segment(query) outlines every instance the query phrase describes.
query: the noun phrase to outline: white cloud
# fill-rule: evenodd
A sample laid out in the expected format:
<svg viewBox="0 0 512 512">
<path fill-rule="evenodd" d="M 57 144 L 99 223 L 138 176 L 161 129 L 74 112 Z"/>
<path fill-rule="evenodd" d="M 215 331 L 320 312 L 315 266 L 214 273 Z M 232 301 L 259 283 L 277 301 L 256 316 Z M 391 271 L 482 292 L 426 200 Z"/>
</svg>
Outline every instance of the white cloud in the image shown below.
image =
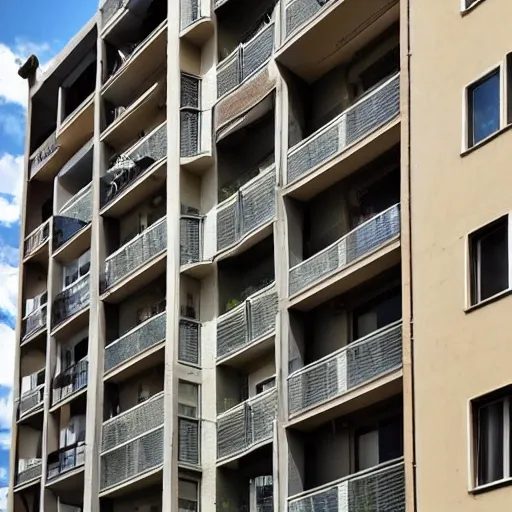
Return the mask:
<svg viewBox="0 0 512 512">
<path fill-rule="evenodd" d="M 12 420 L 13 408 L 13 402 L 12 389 L 8 395 L 0 398 L 0 429 L 10 429 Z M 7 443 L 10 447 L 10 433 L 2 433 L 0 436 L 0 449 L 3 449 Z M 12 386 L 12 382 L 8 385 Z M 1 481 L 1 475 L 0 478 Z"/>
<path fill-rule="evenodd" d="M 4 488 L 0 488 L 0 511 L 6 511 L 7 509 L 8 493 L 8 489 L 9 488 L 5 487 Z"/>
<path fill-rule="evenodd" d="M 4 431 L 0 432 L 0 450 L 6 451 L 10 450 L 11 446 L 12 437 L 11 436 L 11 432 L 9 431 Z"/>
<path fill-rule="evenodd" d="M 2 357 L 0 359 L 0 385 L 5 387 L 12 388 L 14 376 L 15 332 L 8 325 L 0 324 L 0 333 Z M 9 403 L 12 411 L 12 397 L 5 397 L 0 398 L 0 428 L 10 428 L 10 420 L 7 421 L 7 425 L 3 425 Z"/>
<path fill-rule="evenodd" d="M 18 283 L 18 268 L 4 263 L 0 262 L 0 281 L 2 284 L 0 287 L 0 309 L 11 315 L 15 315 L 17 307 Z M 2 383 L 2 377 L 0 374 L 0 386 Z M 0 340 L 2 340 L 1 331 L 0 332 Z"/>
<path fill-rule="evenodd" d="M 14 103 L 26 107 L 28 98 L 28 85 L 26 81 L 19 77 L 18 72 L 19 67 L 26 59 L 32 53 L 36 54 L 40 60 L 44 61 L 48 60 L 51 49 L 50 45 L 46 43 L 42 44 L 38 44 L 22 40 L 17 40 L 13 48 L 0 43 L 0 68 L 2 71 L 0 78 L 0 102 Z"/>
<path fill-rule="evenodd" d="M 0 193 L 8 196 L 0 196 L 0 222 L 9 224 L 18 220 L 21 212 L 21 200 L 23 177 L 23 167 L 24 159 L 22 155 L 16 156 L 6 153 L 0 155 Z"/>
</svg>

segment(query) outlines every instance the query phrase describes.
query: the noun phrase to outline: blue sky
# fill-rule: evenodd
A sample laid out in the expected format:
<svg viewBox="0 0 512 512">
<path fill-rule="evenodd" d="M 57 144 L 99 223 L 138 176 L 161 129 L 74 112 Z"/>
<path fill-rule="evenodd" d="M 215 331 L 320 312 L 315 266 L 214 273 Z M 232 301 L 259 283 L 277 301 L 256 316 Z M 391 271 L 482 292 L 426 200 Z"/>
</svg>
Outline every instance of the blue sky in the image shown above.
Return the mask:
<svg viewBox="0 0 512 512">
<path fill-rule="evenodd" d="M 0 340 L 2 357 L 0 361 L 0 511 L 6 508 L 6 488 L 8 480 L 10 426 L 12 405 L 11 387 L 12 383 L 14 347 L 14 327 L 16 310 L 19 234 L 19 204 L 22 182 L 25 113 L 27 93 L 27 84 L 17 76 L 18 61 L 22 61 L 32 53 L 37 53 L 43 69 L 93 15 L 98 6 L 98 0 L 0 0 Z"/>
</svg>

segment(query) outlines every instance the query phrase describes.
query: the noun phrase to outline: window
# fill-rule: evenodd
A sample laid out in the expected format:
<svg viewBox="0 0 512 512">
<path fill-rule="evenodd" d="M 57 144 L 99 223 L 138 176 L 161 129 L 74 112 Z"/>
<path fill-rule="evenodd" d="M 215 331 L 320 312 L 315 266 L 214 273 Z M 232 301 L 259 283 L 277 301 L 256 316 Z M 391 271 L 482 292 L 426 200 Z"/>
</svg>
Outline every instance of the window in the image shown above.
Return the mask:
<svg viewBox="0 0 512 512">
<path fill-rule="evenodd" d="M 63 289 L 67 288 L 84 276 L 88 275 L 90 268 L 90 249 L 77 259 L 73 261 L 67 265 L 63 267 L 63 280 L 64 284 Z"/>
<path fill-rule="evenodd" d="M 276 380 L 274 376 L 270 378 L 265 380 L 257 384 L 256 385 L 256 394 L 260 394 L 271 389 L 275 388 L 276 384 Z"/>
<path fill-rule="evenodd" d="M 475 459 L 475 478 L 477 487 L 507 478 L 511 477 L 510 440 L 510 410 L 511 391 L 508 387 L 474 401 L 472 405 L 473 423 L 473 451 Z"/>
<path fill-rule="evenodd" d="M 501 101 L 500 68 L 498 68 L 468 87 L 467 91 L 468 117 L 468 148 L 473 146 L 499 130 L 501 126 Z"/>
<path fill-rule="evenodd" d="M 463 0 L 463 7 L 464 9 L 468 9 L 481 0 Z"/>
<path fill-rule="evenodd" d="M 181 157 L 187 157 L 194 156 L 200 152 L 200 98 L 201 90 L 200 85 L 201 83 L 199 78 L 185 74 L 181 74 L 181 97 L 180 120 L 181 126 L 180 147 Z"/>
<path fill-rule="evenodd" d="M 471 280 L 471 305 L 475 305 L 508 289 L 510 276 L 509 267 L 509 254 L 508 215 L 469 235 L 469 241 Z"/>
<path fill-rule="evenodd" d="M 181 479 L 181 477 L 178 481 L 178 508 L 179 512 L 198 512 L 198 482 L 189 480 Z"/>
<path fill-rule="evenodd" d="M 179 448 L 178 461 L 195 465 L 199 463 L 199 438 L 200 434 L 199 427 L 199 386 L 193 383 L 185 382 L 180 380 L 178 386 L 178 418 L 179 428 Z"/>
<path fill-rule="evenodd" d="M 361 471 L 385 462 L 402 456 L 403 452 L 402 441 L 402 419 L 399 415 L 391 418 L 379 421 L 378 424 L 356 431 L 355 438 L 356 466 L 356 471 Z"/>
</svg>

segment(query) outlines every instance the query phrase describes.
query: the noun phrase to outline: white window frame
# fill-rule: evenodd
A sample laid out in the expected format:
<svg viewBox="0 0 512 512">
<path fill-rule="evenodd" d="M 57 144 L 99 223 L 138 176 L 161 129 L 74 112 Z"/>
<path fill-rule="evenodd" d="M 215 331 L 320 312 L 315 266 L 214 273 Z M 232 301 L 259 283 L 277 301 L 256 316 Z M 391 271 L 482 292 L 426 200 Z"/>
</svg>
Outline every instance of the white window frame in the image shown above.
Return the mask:
<svg viewBox="0 0 512 512">
<path fill-rule="evenodd" d="M 61 291 L 64 291 L 72 287 L 90 275 L 90 267 L 91 261 L 90 249 L 89 249 L 77 258 L 67 264 L 62 266 L 62 287 Z M 76 280 L 72 281 L 70 284 L 66 285 L 66 279 L 67 271 L 76 264 L 78 276 Z M 85 256 L 89 261 L 89 269 L 84 275 L 79 275 L 80 269 Z"/>
<path fill-rule="evenodd" d="M 180 419 L 197 423 L 198 429 L 198 464 L 200 464 L 201 458 L 202 443 L 201 442 L 201 385 L 195 382 L 189 381 L 183 379 L 179 379 L 178 382 L 178 423 L 180 423 Z M 193 407 L 186 400 L 182 402 L 179 393 L 179 384 L 180 382 L 187 385 L 191 385 L 196 387 L 197 393 L 196 415 L 194 416 L 189 415 L 180 413 L 180 403 L 188 407 Z M 184 464 L 190 464 L 185 461 L 178 461 L 179 463 Z"/>
<path fill-rule="evenodd" d="M 179 507 L 180 494 L 179 493 L 179 482 L 181 481 L 189 483 L 192 483 L 196 485 L 196 508 L 197 512 L 201 511 L 200 510 L 201 485 L 200 480 L 199 480 L 192 478 L 178 475 L 178 510 L 182 510 Z M 190 501 L 194 501 L 192 500 L 187 500 Z M 188 498 L 184 498 L 182 499 L 186 499 Z"/>
<path fill-rule="evenodd" d="M 473 1 L 470 5 L 471 0 L 461 0 L 461 13 L 464 14 L 470 11 L 478 5 L 484 1 L 485 0 L 477 0 Z"/>
<path fill-rule="evenodd" d="M 508 212 L 480 226 L 467 235 L 466 240 L 466 245 L 465 268 L 466 275 L 465 284 L 466 282 L 465 299 L 466 305 L 465 310 L 469 310 L 492 301 L 501 296 L 508 293 L 512 290 L 512 224 L 511 213 Z M 473 237 L 481 230 L 502 219 L 505 218 L 507 223 L 507 247 L 508 269 L 508 286 L 503 290 L 488 298 L 481 300 L 480 279 L 480 263 L 477 261 L 478 276 L 473 277 L 473 259 L 472 248 L 474 241 Z M 473 281 L 478 288 L 476 292 L 477 299 L 473 304 Z M 478 244 L 478 250 L 477 259 L 480 260 L 480 244 Z"/>
<path fill-rule="evenodd" d="M 472 453 L 472 463 L 470 467 L 472 466 L 470 486 L 476 489 L 492 487 L 502 482 L 508 481 L 512 478 L 510 446 L 511 438 L 511 427 L 510 416 L 512 408 L 512 395 L 506 393 L 503 397 L 489 400 L 485 400 L 485 396 L 470 401 L 470 443 L 471 441 L 470 456 Z M 479 469 L 480 465 L 478 448 L 480 421 L 480 411 L 483 408 L 499 402 L 503 403 L 503 478 L 485 483 L 479 483 Z M 480 401 L 480 403 L 472 403 L 476 400 Z"/>
<path fill-rule="evenodd" d="M 487 69 L 464 87 L 462 100 L 463 108 L 463 114 L 462 153 L 472 150 L 484 144 L 489 140 L 497 135 L 507 124 L 507 114 L 508 108 L 507 93 L 507 56 L 505 58 Z M 490 135 L 475 143 L 470 144 L 469 130 L 472 128 L 472 120 L 470 115 L 470 93 L 473 87 L 497 71 L 499 73 L 500 83 L 500 116 L 498 129 Z"/>
</svg>

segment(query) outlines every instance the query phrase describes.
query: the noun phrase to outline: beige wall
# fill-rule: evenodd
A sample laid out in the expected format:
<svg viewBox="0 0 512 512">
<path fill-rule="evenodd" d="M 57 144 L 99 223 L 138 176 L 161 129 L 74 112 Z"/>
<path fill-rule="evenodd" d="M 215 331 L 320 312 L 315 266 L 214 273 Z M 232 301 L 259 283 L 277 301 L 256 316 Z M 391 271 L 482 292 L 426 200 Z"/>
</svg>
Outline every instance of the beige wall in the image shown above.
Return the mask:
<svg viewBox="0 0 512 512">
<path fill-rule="evenodd" d="M 510 332 L 507 322 L 512 304 L 512 298 L 508 297 L 469 313 L 465 313 L 465 236 L 470 232 L 509 211 L 512 204 L 511 196 L 512 176 L 509 171 L 512 133 L 508 132 L 461 158 L 462 122 L 462 100 L 464 87 L 502 60 L 512 48 L 509 26 L 505 22 L 512 14 L 512 4 L 507 0 L 485 0 L 464 17 L 459 14 L 460 1 L 432 0 L 428 2 L 412 0 L 411 5 L 411 81 L 412 257 L 414 336 L 414 379 L 415 395 L 418 510 L 480 512 L 508 510 L 512 499 L 511 487 L 491 491 L 475 497 L 468 493 L 470 477 L 468 454 L 468 399 L 512 382 Z"/>
</svg>

